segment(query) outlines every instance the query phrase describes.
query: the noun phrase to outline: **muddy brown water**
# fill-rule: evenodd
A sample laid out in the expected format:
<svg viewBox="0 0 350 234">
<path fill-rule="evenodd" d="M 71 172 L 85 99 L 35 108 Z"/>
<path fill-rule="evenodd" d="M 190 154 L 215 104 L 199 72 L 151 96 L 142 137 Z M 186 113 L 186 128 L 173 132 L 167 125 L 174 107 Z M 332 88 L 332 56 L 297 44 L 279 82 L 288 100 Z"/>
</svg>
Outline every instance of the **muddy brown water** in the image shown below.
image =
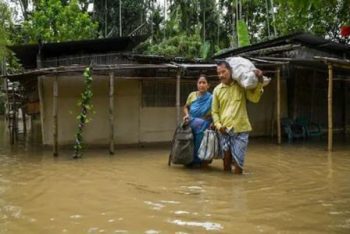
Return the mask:
<svg viewBox="0 0 350 234">
<path fill-rule="evenodd" d="M 167 167 L 168 147 L 154 147 L 118 149 L 114 156 L 109 156 L 106 149 L 89 149 L 81 160 L 71 160 L 72 151 L 63 150 L 58 158 L 53 158 L 49 149 L 42 148 L 39 143 L 29 141 L 10 148 L 5 132 L 0 143 L 0 233 L 159 233 L 336 233 L 350 233 L 350 145 L 344 142 L 337 142 L 336 149 L 333 153 L 326 153 L 324 143 L 303 143 L 276 145 L 268 139 L 252 139 L 247 153 L 245 174 L 240 176 L 224 173 L 222 169 L 222 162 L 217 160 L 206 170 L 191 170 L 178 166 Z"/>
</svg>

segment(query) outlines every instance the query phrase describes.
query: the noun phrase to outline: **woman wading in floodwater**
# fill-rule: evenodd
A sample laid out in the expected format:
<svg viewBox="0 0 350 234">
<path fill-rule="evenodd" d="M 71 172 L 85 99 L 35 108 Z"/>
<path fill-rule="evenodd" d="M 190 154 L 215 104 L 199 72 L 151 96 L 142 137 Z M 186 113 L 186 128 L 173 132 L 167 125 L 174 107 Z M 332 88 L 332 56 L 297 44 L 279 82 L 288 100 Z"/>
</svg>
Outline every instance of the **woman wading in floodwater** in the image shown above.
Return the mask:
<svg viewBox="0 0 350 234">
<path fill-rule="evenodd" d="M 185 105 L 183 110 L 185 115 L 182 120 L 186 123 L 189 123 L 194 135 L 194 158 L 192 162 L 187 166 L 192 167 L 196 167 L 207 166 L 208 162 L 201 161 L 198 157 L 198 150 L 200 146 L 203 136 L 205 130 L 208 129 L 212 122 L 211 114 L 212 94 L 208 92 L 209 86 L 208 80 L 204 74 L 201 74 L 197 81 L 197 91 L 191 92 L 188 97 Z"/>
</svg>

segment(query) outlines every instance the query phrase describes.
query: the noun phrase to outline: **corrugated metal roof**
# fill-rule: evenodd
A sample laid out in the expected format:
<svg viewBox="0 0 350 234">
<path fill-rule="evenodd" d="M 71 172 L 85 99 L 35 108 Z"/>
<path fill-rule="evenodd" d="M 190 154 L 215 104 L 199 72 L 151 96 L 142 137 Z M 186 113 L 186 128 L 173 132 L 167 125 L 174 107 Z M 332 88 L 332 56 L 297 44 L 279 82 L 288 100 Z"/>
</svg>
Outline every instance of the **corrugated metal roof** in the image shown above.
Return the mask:
<svg viewBox="0 0 350 234">
<path fill-rule="evenodd" d="M 223 52 L 213 57 L 215 59 L 228 57 L 238 55 L 244 53 L 266 48 L 286 45 L 287 44 L 301 44 L 308 47 L 323 51 L 329 52 L 341 56 L 344 54 L 350 56 L 350 45 L 341 44 L 333 41 L 327 40 L 317 36 L 311 34 L 309 33 L 300 32 L 280 37 L 270 40 L 258 43 L 248 46 L 237 48 L 224 50 Z"/>
<path fill-rule="evenodd" d="M 41 57 L 46 58 L 63 56 L 76 55 L 103 53 L 121 52 L 126 51 L 130 51 L 138 44 L 146 39 L 146 36 L 137 36 L 133 37 L 126 37 L 110 38 L 89 40 L 71 41 L 55 43 L 33 44 L 19 45 L 11 46 L 7 47 L 14 52 L 16 56 L 20 61 L 24 68 L 37 68 L 36 57 L 39 51 L 39 48 L 41 48 Z"/>
</svg>

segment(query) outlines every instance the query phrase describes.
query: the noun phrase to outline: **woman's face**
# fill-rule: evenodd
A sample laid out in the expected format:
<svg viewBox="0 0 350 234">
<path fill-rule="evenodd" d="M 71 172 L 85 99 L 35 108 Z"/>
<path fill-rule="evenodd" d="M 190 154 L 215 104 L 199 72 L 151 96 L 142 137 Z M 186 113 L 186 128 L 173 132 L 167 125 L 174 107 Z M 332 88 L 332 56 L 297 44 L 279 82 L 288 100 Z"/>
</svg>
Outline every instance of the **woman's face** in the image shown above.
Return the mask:
<svg viewBox="0 0 350 234">
<path fill-rule="evenodd" d="M 202 93 L 206 92 L 209 88 L 209 85 L 206 79 L 207 78 L 201 77 L 200 77 L 197 82 L 197 87 L 198 91 Z"/>
</svg>

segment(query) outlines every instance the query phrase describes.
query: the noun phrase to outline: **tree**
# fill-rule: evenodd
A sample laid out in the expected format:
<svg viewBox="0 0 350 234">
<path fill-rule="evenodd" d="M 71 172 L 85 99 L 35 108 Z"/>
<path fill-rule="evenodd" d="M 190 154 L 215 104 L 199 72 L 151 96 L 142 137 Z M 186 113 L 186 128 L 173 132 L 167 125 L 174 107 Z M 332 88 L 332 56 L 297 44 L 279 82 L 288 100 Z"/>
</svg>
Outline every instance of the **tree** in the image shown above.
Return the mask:
<svg viewBox="0 0 350 234">
<path fill-rule="evenodd" d="M 6 51 L 6 45 L 10 44 L 9 43 L 9 41 L 10 31 L 13 25 L 13 23 L 11 17 L 11 13 L 5 2 L 2 0 L 0 0 L 0 62 L 2 62 L 7 52 Z"/>
<path fill-rule="evenodd" d="M 247 24 L 251 42 L 255 43 L 275 37 L 302 31 L 307 32 L 342 43 L 349 43 L 350 39 L 341 36 L 339 28 L 349 20 L 348 12 L 350 8 L 350 1 L 346 0 L 312 0 L 308 1 L 300 0 L 291 1 L 279 0 L 219 0 L 220 7 L 223 9 L 222 19 L 222 35 L 220 38 L 220 43 L 227 44 L 227 40 L 224 35 L 229 35 L 230 43 L 230 47 L 234 47 L 238 46 L 237 37 L 237 22 L 243 21 Z M 328 12 L 335 12 L 335 14 L 331 14 Z"/>
<path fill-rule="evenodd" d="M 198 0 L 189 1 L 187 0 L 173 0 L 169 2 L 169 16 L 168 20 L 155 30 L 152 30 L 153 34 L 152 40 L 148 41 L 141 46 L 141 48 L 145 49 L 145 53 L 150 53 L 168 56 L 180 56 L 188 58 L 198 57 L 207 58 L 219 49 L 220 40 L 219 27 L 219 16 L 216 5 L 216 1 Z M 157 29 L 162 31 L 162 33 L 158 33 Z M 158 8 L 157 11 L 162 12 Z M 153 23 L 154 18 L 151 18 Z"/>
<path fill-rule="evenodd" d="M 29 6 L 32 5 L 34 6 L 36 4 L 37 0 L 11 0 L 11 2 L 15 3 L 20 8 L 21 14 L 22 15 L 24 20 L 28 19 L 29 14 L 30 14 L 29 10 Z"/>
<path fill-rule="evenodd" d="M 23 24 L 22 37 L 22 42 L 36 42 L 40 41 L 45 42 L 58 42 L 70 40 L 77 40 L 95 38 L 97 37 L 97 32 L 98 24 L 92 20 L 88 14 L 82 10 L 81 10 L 77 0 L 71 0 L 66 6 L 59 0 L 40 0 L 33 13 Z"/>
<path fill-rule="evenodd" d="M 122 36 L 127 36 L 137 28 L 148 20 L 148 16 L 151 14 L 153 6 L 156 0 L 103 0 L 99 1 L 94 1 L 94 8 L 95 9 L 94 16 L 97 21 L 98 21 L 100 26 L 99 30 L 100 34 L 105 37 L 110 36 L 119 36 L 121 31 Z M 121 10 L 119 9 L 121 4 Z"/>
<path fill-rule="evenodd" d="M 162 34 L 160 27 L 154 28 L 153 34 L 147 41 L 136 48 L 136 52 L 143 52 L 147 54 L 152 54 L 163 55 L 168 57 L 172 57 L 179 56 L 187 58 L 199 57 L 202 41 L 200 35 L 199 28 L 194 25 L 190 26 L 195 30 L 190 33 L 188 29 L 184 25 L 189 25 L 188 22 L 182 21 L 181 6 L 176 7 L 171 9 L 171 13 L 169 19 L 163 27 L 164 34 Z M 160 14 L 160 8 L 151 14 L 156 16 L 156 15 Z M 155 18 L 151 18 L 152 22 Z"/>
<path fill-rule="evenodd" d="M 276 16 L 276 26 L 279 33 L 283 35 L 297 31 L 304 31 L 313 33 L 322 37 L 326 37 L 332 40 L 342 43 L 350 43 L 349 39 L 343 38 L 340 34 L 340 26 L 349 20 L 350 1 L 346 0 L 326 0 L 300 1 L 302 0 L 294 1 L 287 1 L 279 0 L 276 5 L 278 9 Z M 334 14 L 330 14 L 330 12 L 335 12 Z"/>
</svg>

